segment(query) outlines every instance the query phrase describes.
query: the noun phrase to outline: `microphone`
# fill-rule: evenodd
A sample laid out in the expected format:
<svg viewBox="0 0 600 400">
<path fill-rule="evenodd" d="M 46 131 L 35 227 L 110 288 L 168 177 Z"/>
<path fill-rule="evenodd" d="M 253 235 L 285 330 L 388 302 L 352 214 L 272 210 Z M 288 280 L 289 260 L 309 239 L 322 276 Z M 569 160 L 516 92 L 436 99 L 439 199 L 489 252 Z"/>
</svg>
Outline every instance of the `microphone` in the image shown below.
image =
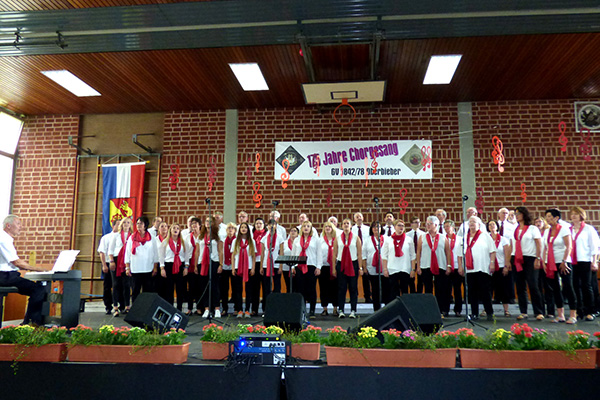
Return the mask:
<svg viewBox="0 0 600 400">
<path fill-rule="evenodd" d="M 465 194 L 462 198 L 463 201 L 467 201 L 469 197 L 466 195 Z"/>
<path fill-rule="evenodd" d="M 373 202 L 377 204 L 379 202 L 379 198 L 378 197 L 374 197 L 373 200 Z"/>
</svg>

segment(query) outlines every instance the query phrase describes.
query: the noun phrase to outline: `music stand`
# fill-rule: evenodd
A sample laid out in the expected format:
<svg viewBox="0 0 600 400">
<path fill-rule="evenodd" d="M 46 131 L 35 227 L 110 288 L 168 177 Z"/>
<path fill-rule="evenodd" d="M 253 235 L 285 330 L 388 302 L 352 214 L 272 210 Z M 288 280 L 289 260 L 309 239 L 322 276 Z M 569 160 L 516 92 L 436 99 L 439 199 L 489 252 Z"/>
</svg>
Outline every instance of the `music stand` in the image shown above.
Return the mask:
<svg viewBox="0 0 600 400">
<path fill-rule="evenodd" d="M 273 262 L 275 263 L 288 265 L 290 268 L 290 292 L 294 293 L 293 292 L 292 267 L 299 264 L 304 264 L 308 261 L 306 256 L 280 256 Z"/>
</svg>

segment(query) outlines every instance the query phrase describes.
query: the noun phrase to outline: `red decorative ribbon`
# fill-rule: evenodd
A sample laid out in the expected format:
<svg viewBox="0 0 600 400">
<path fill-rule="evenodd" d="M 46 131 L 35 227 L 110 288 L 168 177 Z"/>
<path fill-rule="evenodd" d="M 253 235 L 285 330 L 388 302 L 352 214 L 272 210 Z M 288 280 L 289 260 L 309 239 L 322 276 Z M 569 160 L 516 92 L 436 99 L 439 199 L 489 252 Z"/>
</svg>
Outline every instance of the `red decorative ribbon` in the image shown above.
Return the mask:
<svg viewBox="0 0 600 400">
<path fill-rule="evenodd" d="M 253 187 L 254 192 L 253 196 L 253 200 L 255 203 L 255 208 L 259 208 L 261 205 L 261 201 L 263 196 L 259 193 L 260 185 L 260 183 L 258 182 L 254 182 Z"/>
<path fill-rule="evenodd" d="M 285 172 L 280 175 L 282 181 L 281 185 L 284 189 L 288 187 L 287 181 L 289 180 L 290 176 L 289 172 L 288 171 L 290 164 L 289 160 L 285 158 L 282 162 L 282 166 Z"/>
<path fill-rule="evenodd" d="M 318 175 L 316 176 L 320 176 L 320 159 L 319 155 L 316 155 L 315 160 L 313 163 L 314 173 Z"/>
<path fill-rule="evenodd" d="M 209 192 L 212 190 L 214 183 L 216 179 L 217 170 L 216 168 L 215 157 L 211 155 L 210 160 L 211 166 L 208 171 L 209 177 Z"/>
<path fill-rule="evenodd" d="M 522 183 L 521 186 L 521 194 L 522 202 L 525 203 L 527 198 L 526 192 L 525 191 L 526 187 L 525 183 Z"/>
<path fill-rule="evenodd" d="M 500 172 L 504 172 L 504 167 L 502 166 L 505 162 L 505 158 L 502 152 L 503 150 L 503 145 L 501 140 L 496 136 L 492 137 L 492 142 L 494 149 L 492 153 L 492 156 L 494 163 L 498 165 L 498 171 Z"/>
<path fill-rule="evenodd" d="M 255 172 L 258 173 L 259 171 L 260 164 L 260 160 L 261 158 L 260 153 L 257 152 L 256 155 Z"/>
<path fill-rule="evenodd" d="M 365 186 L 366 188 L 368 185 L 368 177 L 369 175 L 368 171 L 369 167 L 368 158 L 367 156 L 364 160 L 365 164 L 365 179 L 366 177 Z"/>
<path fill-rule="evenodd" d="M 407 194 L 408 190 L 404 188 L 400 190 L 400 193 L 401 197 L 398 203 L 398 204 L 400 208 L 400 214 L 403 215 L 405 214 L 407 208 L 409 203 L 406 201 L 404 201 L 404 199 Z"/>
<path fill-rule="evenodd" d="M 177 161 L 176 164 L 173 164 L 170 166 L 171 174 L 169 177 L 170 186 L 172 190 L 176 190 L 177 189 L 177 185 L 179 181 L 180 172 L 179 161 L 179 157 L 177 157 Z"/>
<path fill-rule="evenodd" d="M 378 163 L 377 163 L 376 159 L 378 151 L 375 149 L 372 153 L 372 157 L 373 159 L 371 163 L 371 164 L 372 170 L 373 168 L 372 174 L 376 174 L 377 172 Z"/>
<path fill-rule="evenodd" d="M 247 180 L 247 184 L 250 185 L 252 184 L 252 170 L 251 166 L 252 166 L 250 155 L 248 155 L 247 160 L 248 164 L 249 164 L 247 168 L 245 173 Z"/>
<path fill-rule="evenodd" d="M 560 130 L 559 142 L 562 146 L 561 150 L 562 152 L 566 152 L 567 142 L 568 144 L 568 139 L 565 134 L 566 132 L 566 123 L 563 121 L 561 121 L 558 126 L 559 132 Z"/>
<path fill-rule="evenodd" d="M 426 171 L 427 168 L 431 168 L 431 161 L 432 163 L 431 152 L 432 154 L 431 146 L 422 146 L 421 149 L 422 160 L 421 162 L 423 167 L 423 171 Z"/>
<path fill-rule="evenodd" d="M 590 161 L 591 160 L 591 156 L 590 155 L 592 151 L 592 146 L 590 141 L 590 137 L 591 133 L 589 129 L 584 129 L 581 131 L 581 135 L 584 140 L 584 143 L 580 145 L 581 154 L 583 155 L 583 159 L 586 161 Z M 587 132 L 587 135 L 584 133 Z"/>
<path fill-rule="evenodd" d="M 343 177 L 343 164 L 341 160 L 340 161 L 340 176 Z"/>
<path fill-rule="evenodd" d="M 479 188 L 476 188 L 476 194 L 475 207 L 476 207 L 479 214 L 481 215 L 483 212 L 484 203 L 483 198 L 483 190 L 481 187 L 477 187 Z"/>
<path fill-rule="evenodd" d="M 327 190 L 327 206 L 329 207 L 331 206 L 332 194 L 332 190 L 330 186 Z"/>
</svg>

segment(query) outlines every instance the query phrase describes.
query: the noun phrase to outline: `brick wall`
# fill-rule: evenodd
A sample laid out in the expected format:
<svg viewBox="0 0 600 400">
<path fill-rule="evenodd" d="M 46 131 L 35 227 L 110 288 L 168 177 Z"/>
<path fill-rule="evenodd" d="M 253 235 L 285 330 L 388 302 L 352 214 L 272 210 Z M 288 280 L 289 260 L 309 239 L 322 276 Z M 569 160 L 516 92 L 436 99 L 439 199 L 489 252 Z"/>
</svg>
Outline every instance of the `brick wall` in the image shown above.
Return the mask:
<svg viewBox="0 0 600 400">
<path fill-rule="evenodd" d="M 77 137 L 79 126 L 79 116 L 54 115 L 48 116 L 30 117 L 25 123 L 18 148 L 19 154 L 15 182 L 15 192 L 12 212 L 22 218 L 23 228 L 15 243 L 21 258 L 26 259 L 31 251 L 36 251 L 38 263 L 52 263 L 60 251 L 69 248 L 71 234 L 77 151 L 68 145 L 68 135 Z"/>
<path fill-rule="evenodd" d="M 579 147 L 583 142 L 581 135 L 575 133 L 573 101 L 569 100 L 538 101 L 490 102 L 473 103 L 473 118 L 476 178 L 477 184 L 484 190 L 484 217 L 495 217 L 497 210 L 501 207 L 514 207 L 524 205 L 536 216 L 542 215 L 547 208 L 556 207 L 563 211 L 563 219 L 569 221 L 568 209 L 574 205 L 579 205 L 587 211 L 589 221 L 597 227 L 600 220 L 600 209 L 598 202 L 600 165 L 598 163 L 598 145 L 593 149 L 591 162 L 584 161 Z M 492 160 L 492 138 L 496 134 L 503 142 L 505 158 L 504 172 L 500 173 Z M 569 140 L 566 153 L 562 152 L 558 140 L 560 133 L 557 127 L 561 121 L 565 121 L 567 128 L 566 135 Z M 521 183 L 525 183 L 526 203 L 522 203 L 521 192 Z M 595 140 L 592 134 L 592 145 Z"/>
</svg>

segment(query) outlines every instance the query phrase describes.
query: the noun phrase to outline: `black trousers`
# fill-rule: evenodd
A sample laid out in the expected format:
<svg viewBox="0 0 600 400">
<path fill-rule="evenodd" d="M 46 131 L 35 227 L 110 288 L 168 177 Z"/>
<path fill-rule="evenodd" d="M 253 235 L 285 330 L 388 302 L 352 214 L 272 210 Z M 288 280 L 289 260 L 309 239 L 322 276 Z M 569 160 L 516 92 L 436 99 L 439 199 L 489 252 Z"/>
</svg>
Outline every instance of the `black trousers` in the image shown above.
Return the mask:
<svg viewBox="0 0 600 400">
<path fill-rule="evenodd" d="M 483 302 L 484 309 L 488 316 L 493 314 L 491 291 L 491 276 L 484 272 L 478 271 L 480 272 L 475 272 L 467 273 L 468 293 L 468 299 L 471 309 L 471 315 L 479 315 L 479 301 Z"/>
<path fill-rule="evenodd" d="M 560 263 L 556 263 L 557 270 L 554 275 L 554 278 L 548 278 L 544 272 L 539 272 L 543 274 L 543 279 L 545 287 L 547 310 L 548 314 L 553 315 L 555 314 L 555 308 L 564 308 L 564 298 L 566 297 L 569 302 L 570 309 L 575 310 L 577 303 L 572 281 L 572 272 L 563 275 L 560 271 Z M 562 291 L 561 288 L 561 280 L 562 282 Z M 570 267 L 569 263 L 566 264 Z"/>
<path fill-rule="evenodd" d="M 593 296 L 593 312 L 595 313 L 600 311 L 600 296 L 598 282 L 598 271 L 591 271 L 591 281 L 590 283 L 592 288 Z"/>
<path fill-rule="evenodd" d="M 133 282 L 132 297 L 132 303 L 136 300 L 141 291 L 146 292 L 155 292 L 154 284 L 154 280 L 151 271 L 146 273 L 133 273 L 131 278 Z"/>
<path fill-rule="evenodd" d="M 369 275 L 363 274 L 362 278 L 369 281 L 372 289 L 372 298 L 373 310 L 377 311 L 381 308 L 382 298 L 386 298 L 383 295 L 383 287 L 388 286 L 388 292 L 389 290 L 389 285 L 383 284 L 386 279 L 382 274 L 381 279 L 382 295 L 380 299 L 380 282 L 378 274 Z"/>
<path fill-rule="evenodd" d="M 199 289 L 200 285 L 199 284 L 199 275 L 194 272 L 188 272 L 187 276 L 184 279 L 184 285 L 186 288 L 188 306 L 188 310 L 191 311 L 194 309 L 194 305 L 198 302 L 200 296 Z M 194 271 L 198 271 L 197 269 Z M 197 304 L 196 307 L 197 310 Z"/>
<path fill-rule="evenodd" d="M 185 286 L 185 282 L 183 274 L 184 268 L 184 264 L 181 265 L 178 273 L 174 275 L 173 272 L 173 262 L 165 262 L 165 270 L 167 277 L 163 278 L 161 274 L 159 281 L 158 294 L 166 301 L 173 306 L 174 300 L 174 293 L 176 290 L 177 298 L 177 309 L 181 311 L 186 295 Z"/>
<path fill-rule="evenodd" d="M 357 312 L 358 285 L 357 285 L 359 273 L 358 272 L 358 260 L 355 261 L 353 261 L 354 276 L 347 276 L 341 272 L 341 263 L 339 260 L 337 263 L 336 268 L 338 280 L 338 303 L 340 312 L 344 312 L 344 309 L 346 301 L 346 294 L 348 290 L 350 294 L 351 311 Z"/>
<path fill-rule="evenodd" d="M 573 279 L 573 284 L 577 299 L 577 308 L 579 316 L 584 316 L 593 313 L 593 293 L 591 285 L 591 262 L 580 262 L 572 265 Z"/>
<path fill-rule="evenodd" d="M 306 302 L 309 303 L 309 309 L 311 312 L 315 312 L 317 297 L 316 290 L 316 286 L 317 278 L 315 275 L 316 266 L 308 265 L 307 268 L 307 272 L 303 273 L 300 267 L 295 268 L 296 273 L 298 290 L 303 296 Z M 296 282 L 293 283 L 296 285 Z"/>
<path fill-rule="evenodd" d="M 387 304 L 394 300 L 394 299 L 402 294 L 408 294 L 409 292 L 411 277 L 410 279 L 410 274 L 403 272 L 399 272 L 392 274 L 387 279 L 387 284 L 384 284 L 383 290 L 384 294 L 384 302 Z"/>
<path fill-rule="evenodd" d="M 241 311 L 244 311 L 242 303 L 243 303 L 243 278 L 240 274 L 232 275 L 231 280 L 232 294 L 232 298 L 234 306 L 234 312 L 237 313 Z"/>
<path fill-rule="evenodd" d="M 199 275 L 199 282 L 201 295 L 199 303 L 201 309 L 205 309 L 209 307 L 209 295 L 210 297 L 210 304 L 211 310 L 219 307 L 219 273 L 218 275 L 219 261 L 211 261 L 210 265 L 211 271 L 205 276 Z"/>
<path fill-rule="evenodd" d="M 418 279 L 419 279 L 423 286 L 425 293 L 433 293 L 433 276 L 434 276 L 431 272 L 430 268 L 426 268 L 421 270 L 421 275 L 416 274 Z M 417 293 L 422 293 L 422 291 L 417 290 Z"/>
<path fill-rule="evenodd" d="M 461 313 L 463 305 L 463 296 L 464 280 L 465 278 L 459 274 L 457 268 L 454 268 L 452 272 L 451 272 L 449 276 L 450 282 L 452 289 L 454 301 L 454 313 Z"/>
<path fill-rule="evenodd" d="M 246 284 L 246 311 L 255 313 L 257 314 L 259 312 L 262 278 L 259 272 L 261 267 L 260 262 L 256 262 L 256 271 L 254 275 L 249 275 L 249 280 Z"/>
<path fill-rule="evenodd" d="M 102 272 L 103 286 L 103 300 L 105 307 L 106 311 L 112 310 L 113 303 L 112 286 L 112 275 L 110 271 L 106 273 Z"/>
<path fill-rule="evenodd" d="M 440 311 L 447 314 L 450 308 L 451 290 L 451 285 L 450 276 L 446 274 L 445 270 L 440 269 L 438 275 L 433 275 L 434 278 L 435 294 L 436 299 L 440 308 Z"/>
<path fill-rule="evenodd" d="M 18 293 L 24 295 L 29 296 L 29 300 L 23 323 L 31 323 L 39 325 L 43 325 L 42 311 L 42 307 L 46 298 L 46 292 L 44 286 L 42 286 L 41 282 L 35 282 L 21 277 L 19 271 L 0 271 L 0 287 L 13 286 L 18 288 Z"/>
<path fill-rule="evenodd" d="M 124 271 L 121 276 L 117 276 L 115 271 L 111 271 L 111 278 L 113 286 L 113 303 L 114 307 L 118 307 L 121 312 L 130 306 L 131 296 L 131 278 L 127 276 Z"/>
<path fill-rule="evenodd" d="M 321 273 L 318 277 L 321 306 L 325 309 L 330 304 L 334 307 L 338 307 L 337 284 L 337 277 L 333 277 L 331 273 L 331 267 L 328 265 L 321 268 Z"/>
<path fill-rule="evenodd" d="M 233 289 L 233 280 L 232 271 L 223 269 L 219 276 L 219 285 L 220 299 L 221 307 L 224 313 L 228 313 L 229 309 L 228 303 L 229 297 L 230 285 Z"/>
<path fill-rule="evenodd" d="M 536 258 L 529 256 L 524 256 L 523 270 L 517 273 L 517 278 L 516 283 L 518 300 L 520 312 L 522 314 L 527 314 L 528 303 L 527 288 L 528 286 L 530 292 L 533 311 L 535 315 L 543 314 L 543 306 L 538 284 L 539 276 L 539 270 L 534 269 L 534 265 Z M 514 255 L 511 259 L 512 261 L 512 265 L 514 265 Z"/>
<path fill-rule="evenodd" d="M 493 272 L 492 278 L 492 283 L 494 294 L 494 300 L 501 302 L 503 304 L 507 304 L 512 300 L 511 293 L 514 291 L 513 284 L 512 272 L 510 270 L 505 277 L 503 273 L 505 267 Z"/>
<path fill-rule="evenodd" d="M 559 270 L 555 275 L 560 275 L 560 279 L 562 283 L 562 298 L 567 300 L 569 304 L 569 310 L 576 310 L 577 306 L 577 301 L 575 292 L 573 284 L 573 271 L 570 263 L 566 265 L 568 265 L 571 269 L 570 273 L 565 274 L 561 273 L 557 264 L 557 270 Z"/>
<path fill-rule="evenodd" d="M 365 301 L 365 302 L 369 302 L 372 301 L 372 297 L 371 282 L 367 277 L 363 275 L 362 279 L 363 293 Z"/>
</svg>

